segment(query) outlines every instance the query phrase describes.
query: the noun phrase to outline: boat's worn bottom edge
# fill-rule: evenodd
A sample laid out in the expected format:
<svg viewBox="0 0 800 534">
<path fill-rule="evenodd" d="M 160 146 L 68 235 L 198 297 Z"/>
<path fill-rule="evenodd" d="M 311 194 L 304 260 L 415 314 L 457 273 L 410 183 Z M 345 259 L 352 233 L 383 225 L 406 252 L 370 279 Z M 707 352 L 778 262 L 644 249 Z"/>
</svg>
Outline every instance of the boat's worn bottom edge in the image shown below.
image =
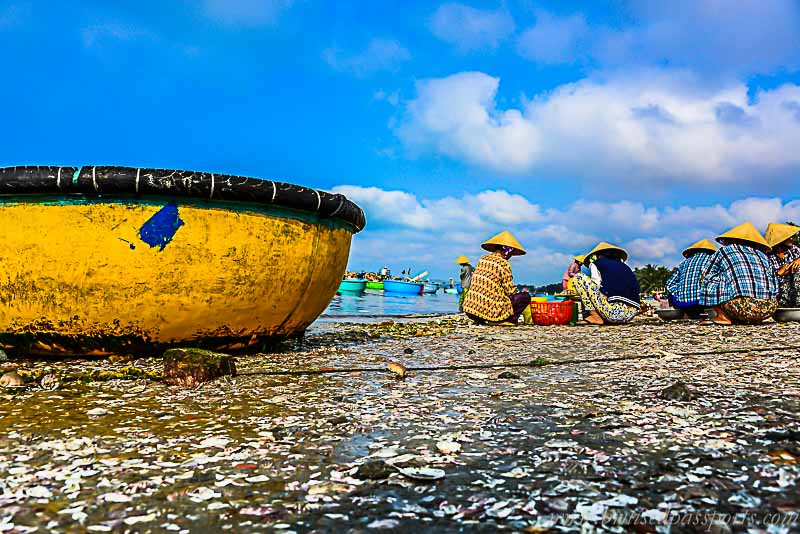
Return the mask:
<svg viewBox="0 0 800 534">
<path fill-rule="evenodd" d="M 103 357 L 117 354 L 121 355 L 152 356 L 159 355 L 171 348 L 196 348 L 229 353 L 254 353 L 274 351 L 281 342 L 293 339 L 302 339 L 305 330 L 288 334 L 233 336 L 204 336 L 191 339 L 166 341 L 153 341 L 141 336 L 133 335 L 72 335 L 56 333 L 0 333 L 0 347 L 14 357 L 29 356 L 48 358 L 88 357 Z"/>
</svg>

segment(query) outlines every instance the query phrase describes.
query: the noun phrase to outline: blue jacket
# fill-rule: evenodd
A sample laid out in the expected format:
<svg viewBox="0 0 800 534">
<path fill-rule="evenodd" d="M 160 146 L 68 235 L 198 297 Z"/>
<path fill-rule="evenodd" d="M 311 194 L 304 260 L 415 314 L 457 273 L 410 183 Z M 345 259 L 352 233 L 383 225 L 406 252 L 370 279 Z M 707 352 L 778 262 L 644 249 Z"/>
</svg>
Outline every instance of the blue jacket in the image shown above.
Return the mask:
<svg viewBox="0 0 800 534">
<path fill-rule="evenodd" d="M 595 261 L 595 265 L 600 273 L 602 278 L 601 291 L 607 298 L 609 302 L 619 302 L 640 308 L 640 286 L 632 270 L 624 263 L 620 261 L 614 260 L 601 256 Z"/>
</svg>

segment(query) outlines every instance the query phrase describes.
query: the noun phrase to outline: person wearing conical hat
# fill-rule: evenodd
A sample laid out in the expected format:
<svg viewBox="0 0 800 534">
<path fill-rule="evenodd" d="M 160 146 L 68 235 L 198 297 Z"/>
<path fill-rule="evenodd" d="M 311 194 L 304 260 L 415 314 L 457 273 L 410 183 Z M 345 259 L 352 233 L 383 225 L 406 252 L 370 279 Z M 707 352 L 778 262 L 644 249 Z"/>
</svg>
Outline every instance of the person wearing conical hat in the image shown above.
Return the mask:
<svg viewBox="0 0 800 534">
<path fill-rule="evenodd" d="M 570 279 L 581 272 L 581 267 L 585 258 L 583 255 L 573 256 L 573 260 L 570 264 L 562 277 L 562 289 L 567 290 Z"/>
<path fill-rule="evenodd" d="M 573 277 L 569 285 L 578 293 L 584 306 L 589 313 L 585 319 L 586 323 L 596 325 L 629 323 L 641 310 L 639 284 L 633 272 L 625 262 L 628 256 L 626 250 L 606 242 L 601 242 L 584 257 L 584 265 L 589 267 L 591 275 L 578 274 Z"/>
<path fill-rule="evenodd" d="M 701 305 L 714 308 L 715 316 L 704 324 L 757 324 L 770 317 L 778 307 L 778 297 L 779 285 L 775 271 L 766 253 L 770 251 L 769 243 L 765 239 L 750 222 L 746 222 L 716 237 L 721 246 L 712 257 L 702 277 L 703 288 L 701 294 Z"/>
<path fill-rule="evenodd" d="M 768 244 L 772 249 L 768 256 L 778 278 L 779 286 L 779 306 L 786 308 L 795 308 L 800 306 L 800 248 L 794 244 L 794 238 L 800 231 L 800 227 L 790 224 L 769 223 L 765 237 Z"/>
<path fill-rule="evenodd" d="M 704 306 L 700 305 L 700 300 L 703 286 L 701 279 L 711 261 L 713 254 L 717 251 L 717 247 L 708 239 L 704 239 L 692 245 L 683 251 L 684 260 L 675 270 L 666 283 L 669 303 L 675 308 L 681 310 L 690 318 L 697 318 L 704 310 Z"/>
<path fill-rule="evenodd" d="M 459 312 L 463 311 L 463 303 L 471 283 L 473 273 L 475 269 L 470 263 L 470 261 L 466 256 L 462 255 L 456 259 L 455 263 L 461 266 L 460 276 L 461 290 L 458 305 Z"/>
<path fill-rule="evenodd" d="M 530 306 L 530 293 L 518 292 L 513 282 L 513 275 L 509 259 L 514 256 L 526 254 L 525 250 L 509 231 L 504 231 L 483 243 L 482 248 L 490 253 L 480 258 L 472 275 L 469 289 L 463 303 L 463 310 L 469 318 L 478 323 L 491 323 L 516 324 L 521 314 Z"/>
</svg>

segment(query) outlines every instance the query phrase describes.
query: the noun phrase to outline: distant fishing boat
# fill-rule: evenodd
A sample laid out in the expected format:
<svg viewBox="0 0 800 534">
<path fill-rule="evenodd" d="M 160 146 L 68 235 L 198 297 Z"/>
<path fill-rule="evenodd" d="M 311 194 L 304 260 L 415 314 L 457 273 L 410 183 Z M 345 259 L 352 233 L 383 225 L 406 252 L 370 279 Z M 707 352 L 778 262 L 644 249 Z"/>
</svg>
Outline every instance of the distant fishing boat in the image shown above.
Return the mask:
<svg viewBox="0 0 800 534">
<path fill-rule="evenodd" d="M 367 285 L 367 281 L 363 279 L 353 279 L 347 278 L 343 279 L 339 286 L 338 292 L 346 294 L 358 294 L 363 293 Z"/>
<path fill-rule="evenodd" d="M 444 293 L 449 294 L 457 294 L 459 293 L 458 289 L 454 287 L 453 288 L 449 288 L 449 287 L 444 289 Z"/>
<path fill-rule="evenodd" d="M 382 281 L 367 281 L 366 284 L 366 289 L 383 291 L 384 289 L 384 282 Z"/>
<path fill-rule="evenodd" d="M 424 284 L 423 289 L 423 293 L 426 294 L 434 294 L 438 291 L 439 287 L 438 285 L 434 284 Z"/>
<path fill-rule="evenodd" d="M 0 240 L 3 274 L 7 282 L 0 291 L 0 346 L 17 354 L 157 354 L 169 346 L 198 346 L 214 350 L 262 350 L 265 342 L 301 333 L 324 311 L 340 285 L 350 250 L 351 237 L 366 225 L 362 210 L 342 195 L 270 180 L 190 171 L 99 166 L 79 167 L 20 166 L 0 169 L 0 227 L 8 229 Z"/>
<path fill-rule="evenodd" d="M 409 282 L 398 280 L 384 280 L 384 292 L 389 293 L 413 295 L 417 295 L 422 294 L 424 283 Z"/>
</svg>

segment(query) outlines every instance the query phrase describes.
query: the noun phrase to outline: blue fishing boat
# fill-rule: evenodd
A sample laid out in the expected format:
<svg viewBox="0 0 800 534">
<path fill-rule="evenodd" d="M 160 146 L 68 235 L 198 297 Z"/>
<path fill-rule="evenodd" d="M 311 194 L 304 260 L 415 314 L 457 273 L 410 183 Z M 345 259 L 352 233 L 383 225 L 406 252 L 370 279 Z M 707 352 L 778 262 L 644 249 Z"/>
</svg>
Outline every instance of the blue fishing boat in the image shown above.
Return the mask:
<svg viewBox="0 0 800 534">
<path fill-rule="evenodd" d="M 422 294 L 424 284 L 415 282 L 409 282 L 398 280 L 384 280 L 384 292 L 389 293 L 413 295 L 417 295 Z"/>
<path fill-rule="evenodd" d="M 458 294 L 459 292 L 457 288 L 453 287 L 454 288 L 445 288 L 444 291 L 445 293 L 450 294 Z"/>
<path fill-rule="evenodd" d="M 367 281 L 364 279 L 343 279 L 339 286 L 338 293 L 343 294 L 348 294 L 350 295 L 363 293 L 366 288 Z"/>
<path fill-rule="evenodd" d="M 434 284 L 424 284 L 423 291 L 424 294 L 434 294 L 438 291 L 439 287 L 438 285 Z"/>
</svg>

